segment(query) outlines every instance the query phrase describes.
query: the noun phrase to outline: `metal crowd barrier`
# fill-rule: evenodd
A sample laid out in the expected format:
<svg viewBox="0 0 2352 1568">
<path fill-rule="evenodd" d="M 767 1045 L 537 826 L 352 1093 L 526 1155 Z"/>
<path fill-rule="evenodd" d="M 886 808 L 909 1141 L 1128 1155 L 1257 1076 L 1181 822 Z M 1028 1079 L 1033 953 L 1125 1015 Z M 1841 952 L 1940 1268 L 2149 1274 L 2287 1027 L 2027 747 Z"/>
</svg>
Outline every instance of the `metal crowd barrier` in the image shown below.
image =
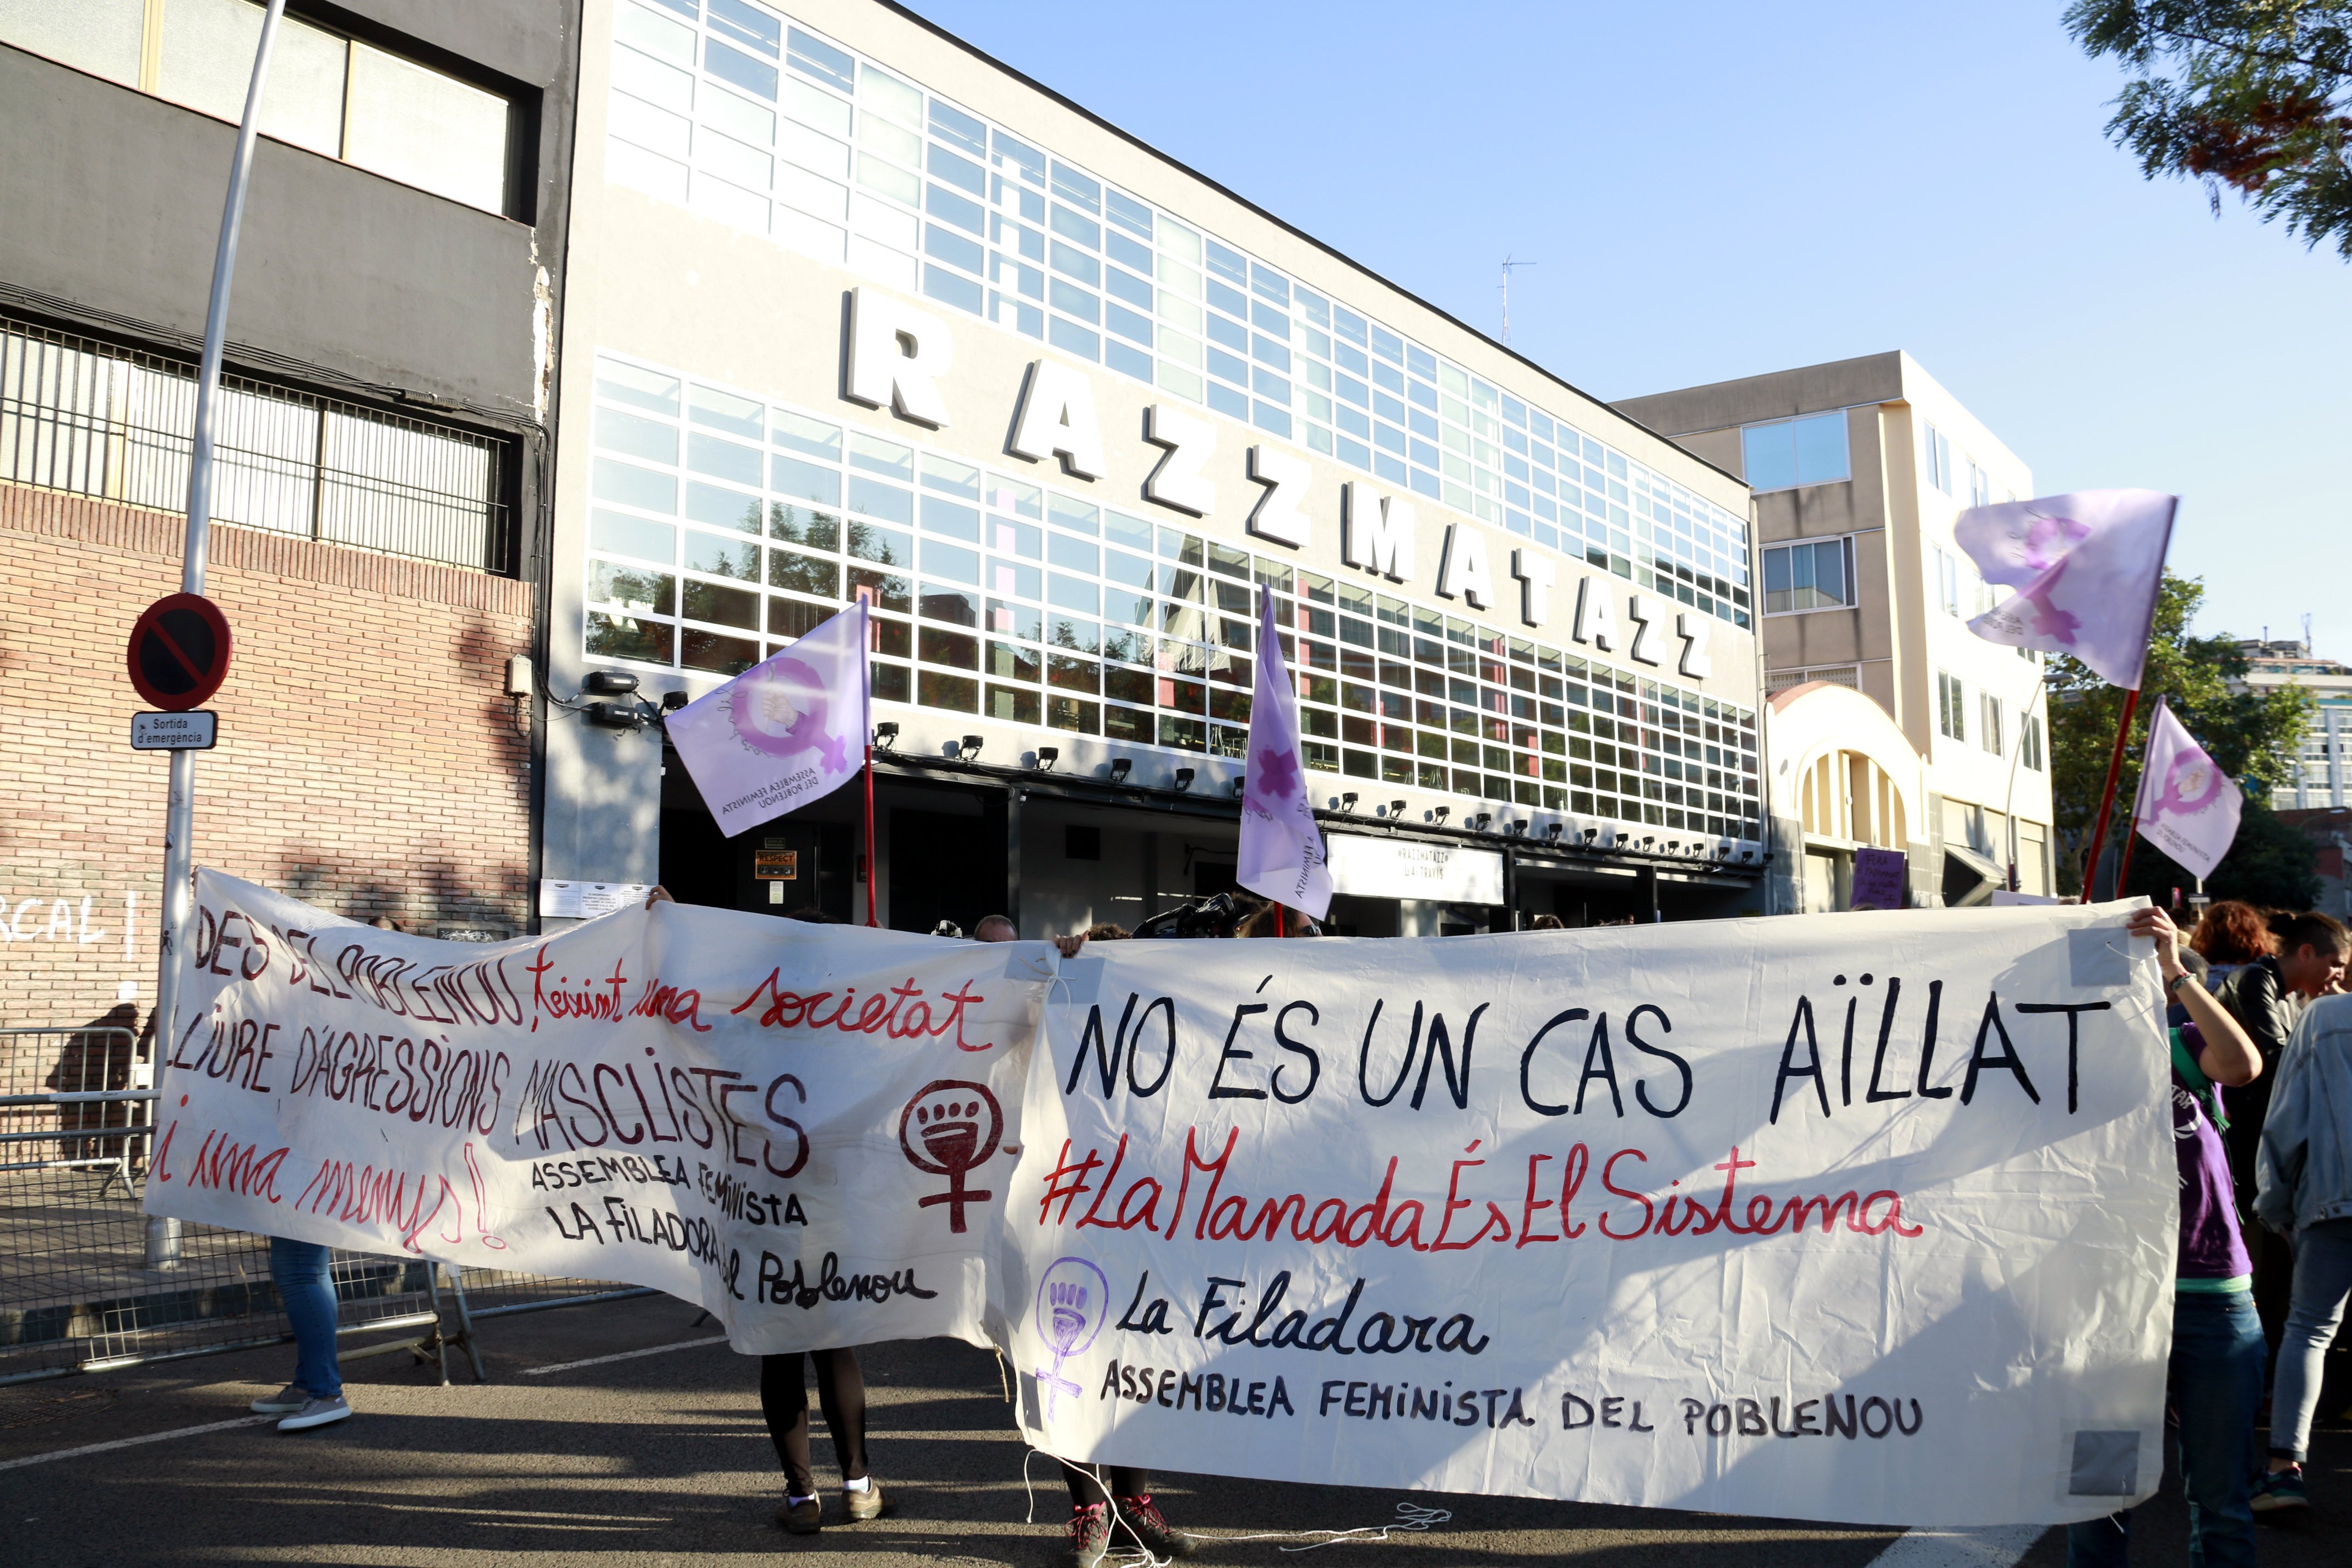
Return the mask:
<svg viewBox="0 0 2352 1568">
<path fill-rule="evenodd" d="M 0 1028 L 0 1385 L 128 1367 L 285 1342 L 292 1339 L 269 1272 L 267 1237 L 187 1222 L 160 1225 L 154 1245 L 140 1201 L 154 1132 L 152 1070 L 125 1005 L 106 1020 L 68 1027 Z M 341 1351 L 343 1359 L 406 1352 L 448 1382 L 449 1352 L 463 1351 L 478 1383 L 486 1379 L 473 1328 L 478 1320 L 653 1293 L 610 1283 L 443 1266 L 419 1258 L 337 1251 L 333 1260 L 341 1337 L 404 1336 Z"/>
</svg>

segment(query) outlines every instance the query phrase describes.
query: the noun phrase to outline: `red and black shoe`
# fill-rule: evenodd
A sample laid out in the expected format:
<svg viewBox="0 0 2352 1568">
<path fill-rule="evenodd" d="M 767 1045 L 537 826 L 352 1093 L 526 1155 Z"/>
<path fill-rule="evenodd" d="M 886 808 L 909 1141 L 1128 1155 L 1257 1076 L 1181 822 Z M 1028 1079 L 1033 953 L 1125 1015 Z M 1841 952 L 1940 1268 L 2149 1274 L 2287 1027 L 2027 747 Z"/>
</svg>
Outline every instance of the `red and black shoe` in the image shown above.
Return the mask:
<svg viewBox="0 0 2352 1568">
<path fill-rule="evenodd" d="M 1074 1506 L 1067 1528 L 1074 1568 L 1100 1568 L 1111 1546 L 1111 1531 L 1108 1510 L 1105 1504 L 1098 1502 L 1082 1507 Z"/>
<path fill-rule="evenodd" d="M 1129 1531 L 1140 1545 L 1155 1558 L 1189 1558 L 1196 1554 L 1197 1543 L 1193 1538 L 1171 1527 L 1148 1494 L 1133 1497 L 1121 1497 L 1114 1500 L 1120 1527 Z"/>
</svg>

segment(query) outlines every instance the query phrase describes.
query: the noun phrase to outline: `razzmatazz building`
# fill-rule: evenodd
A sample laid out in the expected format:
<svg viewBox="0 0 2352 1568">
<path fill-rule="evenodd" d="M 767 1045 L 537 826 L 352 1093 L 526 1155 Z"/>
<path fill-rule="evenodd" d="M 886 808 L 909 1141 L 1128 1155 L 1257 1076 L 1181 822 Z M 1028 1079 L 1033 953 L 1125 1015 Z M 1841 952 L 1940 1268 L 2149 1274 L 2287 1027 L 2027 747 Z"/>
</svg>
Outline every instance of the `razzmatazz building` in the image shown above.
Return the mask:
<svg viewBox="0 0 2352 1568">
<path fill-rule="evenodd" d="M 1339 928 L 1368 934 L 1497 929 L 1535 911 L 1581 919 L 1763 910 L 1759 679 L 1748 493 L 1743 484 L 1094 115 L 898 8 L 865 0 L 593 0 L 585 7 L 549 577 L 551 687 L 569 705 L 635 677 L 641 698 L 703 693 L 859 598 L 874 611 L 877 865 L 864 864 L 856 791 L 725 841 L 654 727 L 611 702 L 549 713 L 546 876 L 668 886 L 683 899 L 863 916 L 868 875 L 886 924 L 910 930 L 1003 910 L 1030 935 L 1138 919 L 1177 898 L 1231 886 L 1258 591 L 1270 593 L 1299 687 L 1311 785 L 1335 850 Z"/>
</svg>

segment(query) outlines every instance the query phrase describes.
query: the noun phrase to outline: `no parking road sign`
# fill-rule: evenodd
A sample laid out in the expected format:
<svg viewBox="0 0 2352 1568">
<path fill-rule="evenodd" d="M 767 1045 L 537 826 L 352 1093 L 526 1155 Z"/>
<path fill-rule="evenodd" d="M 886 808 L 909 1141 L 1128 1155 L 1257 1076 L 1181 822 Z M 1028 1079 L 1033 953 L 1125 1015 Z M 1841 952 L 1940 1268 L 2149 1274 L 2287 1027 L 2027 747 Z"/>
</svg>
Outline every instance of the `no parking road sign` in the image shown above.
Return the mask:
<svg viewBox="0 0 2352 1568">
<path fill-rule="evenodd" d="M 128 675 L 138 694 L 154 707 L 170 712 L 196 710 L 218 690 L 227 672 L 231 651 L 231 631 L 220 609 L 204 595 L 183 593 L 162 597 L 144 611 L 133 626 L 128 647 Z"/>
</svg>

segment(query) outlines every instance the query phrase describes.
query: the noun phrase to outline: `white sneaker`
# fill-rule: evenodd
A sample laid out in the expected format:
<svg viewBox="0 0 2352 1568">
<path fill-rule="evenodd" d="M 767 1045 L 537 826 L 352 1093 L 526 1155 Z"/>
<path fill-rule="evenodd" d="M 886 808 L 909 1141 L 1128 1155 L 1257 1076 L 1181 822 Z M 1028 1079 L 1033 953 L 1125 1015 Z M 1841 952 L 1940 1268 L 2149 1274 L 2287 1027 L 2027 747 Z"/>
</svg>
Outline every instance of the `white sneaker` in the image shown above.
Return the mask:
<svg viewBox="0 0 2352 1568">
<path fill-rule="evenodd" d="M 301 1385 L 291 1384 L 277 1394 L 258 1397 L 251 1402 L 249 1408 L 257 1414 L 287 1415 L 299 1412 L 310 1400 L 310 1394 Z"/>
<path fill-rule="evenodd" d="M 344 1397 L 310 1398 L 299 1411 L 278 1423 L 277 1429 L 282 1432 L 299 1431 L 341 1421 L 349 1417 L 353 1412 Z"/>
</svg>

